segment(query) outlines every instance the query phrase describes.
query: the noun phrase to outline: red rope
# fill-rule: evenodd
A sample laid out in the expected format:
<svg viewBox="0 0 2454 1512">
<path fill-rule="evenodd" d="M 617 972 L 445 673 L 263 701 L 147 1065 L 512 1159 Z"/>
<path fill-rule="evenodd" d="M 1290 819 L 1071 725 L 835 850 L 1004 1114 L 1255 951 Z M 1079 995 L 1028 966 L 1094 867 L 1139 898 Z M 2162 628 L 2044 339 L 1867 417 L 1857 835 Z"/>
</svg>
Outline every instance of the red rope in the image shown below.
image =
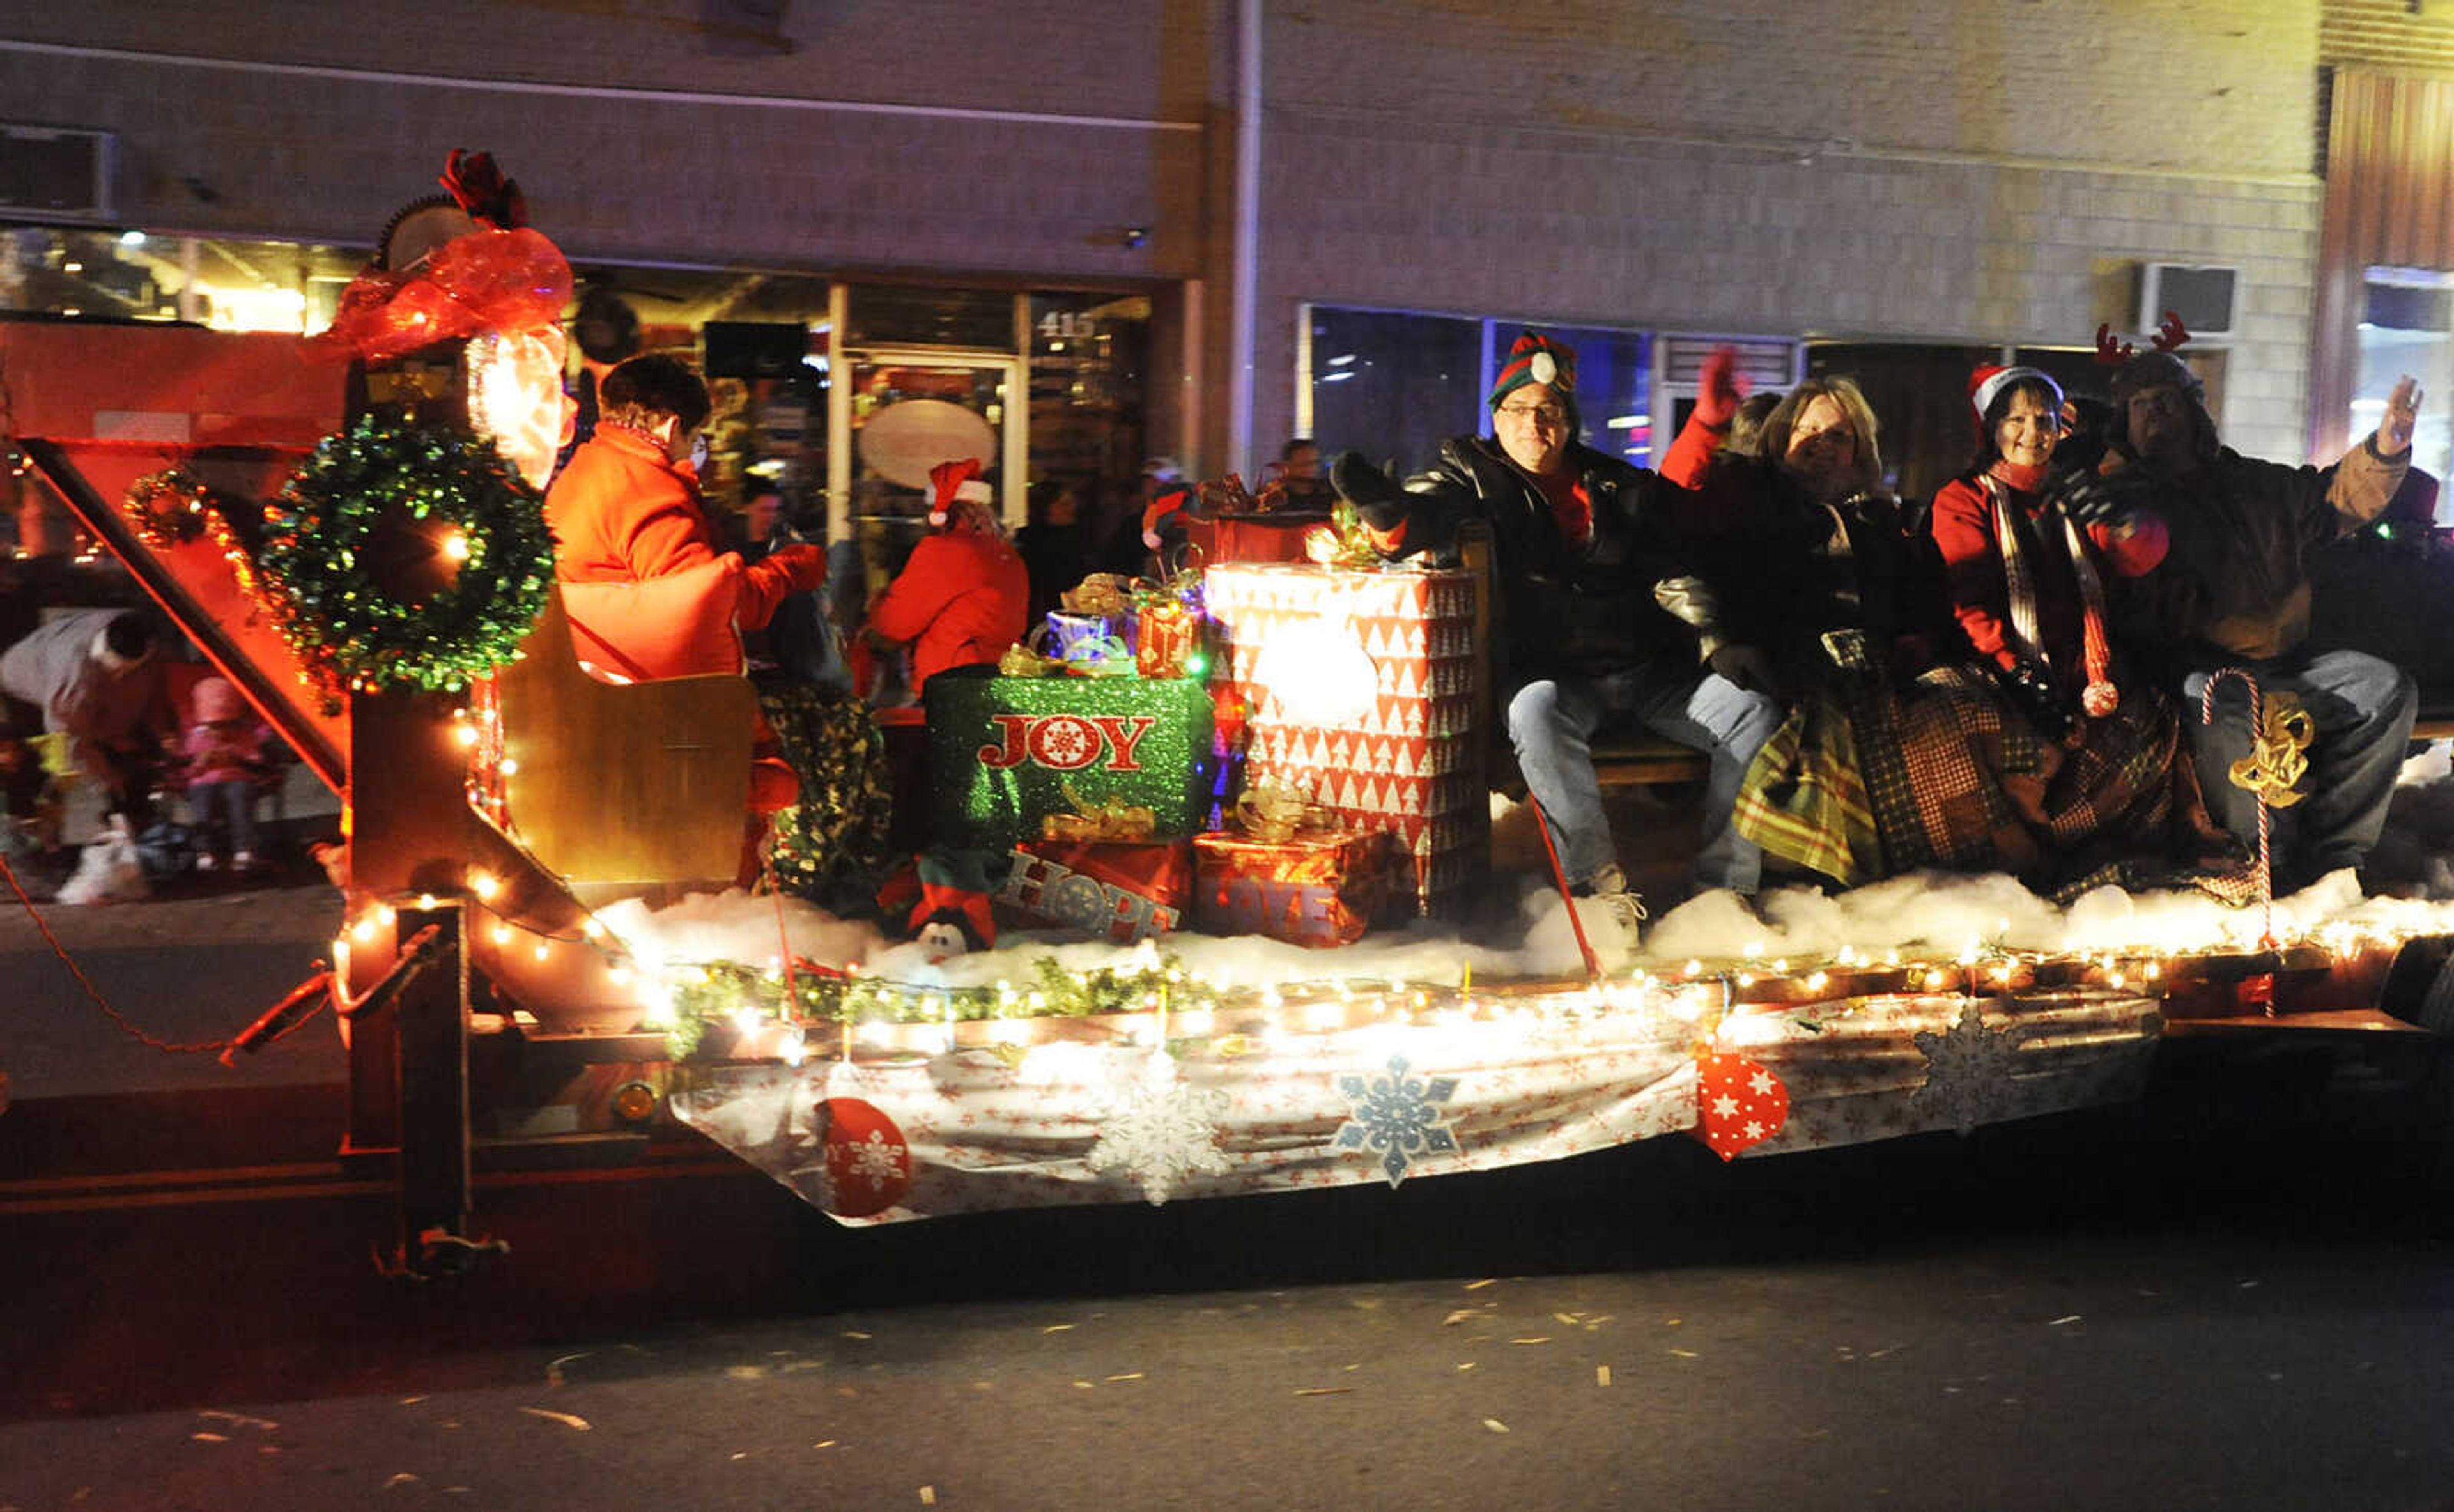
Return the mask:
<svg viewBox="0 0 2454 1512">
<path fill-rule="evenodd" d="M 170 1054 L 218 1054 L 235 1042 L 231 1039 L 180 1043 L 168 1042 L 145 1032 L 110 1004 L 54 934 L 24 887 L 5 856 L 0 856 L 0 873 L 46 942 L 96 1008 L 123 1031 L 149 1047 Z"/>
</svg>

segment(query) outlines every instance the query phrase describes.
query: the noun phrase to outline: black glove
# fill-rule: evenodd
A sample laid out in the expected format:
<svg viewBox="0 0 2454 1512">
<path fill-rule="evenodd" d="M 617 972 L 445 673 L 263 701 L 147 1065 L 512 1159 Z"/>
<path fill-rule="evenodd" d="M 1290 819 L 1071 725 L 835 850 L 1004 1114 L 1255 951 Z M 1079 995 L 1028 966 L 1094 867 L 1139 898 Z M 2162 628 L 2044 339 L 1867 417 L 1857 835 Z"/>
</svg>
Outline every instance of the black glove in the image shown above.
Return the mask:
<svg viewBox="0 0 2454 1512">
<path fill-rule="evenodd" d="M 1364 524 L 1376 532 L 1386 533 L 1398 527 L 1407 517 L 1409 498 L 1402 487 L 1355 451 L 1342 452 L 1331 464 L 1330 482 L 1339 497 L 1354 505 Z"/>
<path fill-rule="evenodd" d="M 2143 501 L 2149 482 L 2137 468 L 2125 468 L 2108 475 L 2081 472 L 2062 474 L 2048 488 L 2048 497 L 2082 527 L 2110 523 L 2122 517 Z"/>
<path fill-rule="evenodd" d="M 2040 734 L 2052 740 L 2061 740 L 2072 729 L 2072 715 L 2065 700 L 2058 693 L 2046 669 L 2036 662 L 2023 660 L 2007 672 L 1998 670 L 1997 677 L 2008 696 Z"/>
<path fill-rule="evenodd" d="M 1761 650 L 1753 646 L 1733 644 L 1722 646 L 1713 651 L 1707 658 L 1710 671 L 1745 691 L 1778 696 L 1778 682 L 1769 659 Z"/>
</svg>

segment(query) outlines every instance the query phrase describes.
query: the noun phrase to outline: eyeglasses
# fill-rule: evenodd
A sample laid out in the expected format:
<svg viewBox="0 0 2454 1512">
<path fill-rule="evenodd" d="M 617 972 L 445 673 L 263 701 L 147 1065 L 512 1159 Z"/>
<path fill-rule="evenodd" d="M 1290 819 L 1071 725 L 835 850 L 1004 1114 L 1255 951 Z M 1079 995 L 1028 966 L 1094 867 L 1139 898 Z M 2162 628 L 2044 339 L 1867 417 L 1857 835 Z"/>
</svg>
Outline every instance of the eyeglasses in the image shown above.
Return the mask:
<svg viewBox="0 0 2454 1512">
<path fill-rule="evenodd" d="M 1566 411 L 1557 404 L 1544 403 L 1536 405 L 1501 405 L 1496 409 L 1495 413 L 1520 422 L 1532 421 L 1546 427 L 1556 428 L 1565 424 Z"/>
</svg>

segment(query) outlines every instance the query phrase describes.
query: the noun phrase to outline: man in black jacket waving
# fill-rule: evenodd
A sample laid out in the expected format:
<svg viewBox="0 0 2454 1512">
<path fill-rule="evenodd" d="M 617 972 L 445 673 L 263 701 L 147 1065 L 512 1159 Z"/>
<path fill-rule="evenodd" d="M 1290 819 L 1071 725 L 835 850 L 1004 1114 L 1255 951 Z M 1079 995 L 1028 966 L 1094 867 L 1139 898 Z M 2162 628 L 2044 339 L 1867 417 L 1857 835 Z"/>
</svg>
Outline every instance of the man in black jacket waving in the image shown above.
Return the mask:
<svg viewBox="0 0 2454 1512">
<path fill-rule="evenodd" d="M 1459 436 L 1443 443 L 1438 462 L 1398 488 L 1350 453 L 1338 458 L 1332 480 L 1359 512 L 1385 553 L 1445 552 L 1466 519 L 1485 521 L 1492 533 L 1496 589 L 1494 675 L 1520 771 L 1543 813 L 1572 893 L 1591 897 L 1632 945 L 1643 910 L 1617 857 L 1592 761 L 1591 740 L 1606 725 L 1634 723 L 1712 755 L 1697 883 L 1752 894 L 1760 878 L 1761 853 L 1729 829 L 1731 809 L 1747 764 L 1781 720 L 1782 707 L 1768 694 L 1740 687 L 1700 667 L 1694 634 L 1657 603 L 1654 586 L 1676 574 L 1665 480 L 1578 442 L 1575 350 L 1530 331 L 1516 341 L 1491 393 L 1492 437 Z"/>
</svg>

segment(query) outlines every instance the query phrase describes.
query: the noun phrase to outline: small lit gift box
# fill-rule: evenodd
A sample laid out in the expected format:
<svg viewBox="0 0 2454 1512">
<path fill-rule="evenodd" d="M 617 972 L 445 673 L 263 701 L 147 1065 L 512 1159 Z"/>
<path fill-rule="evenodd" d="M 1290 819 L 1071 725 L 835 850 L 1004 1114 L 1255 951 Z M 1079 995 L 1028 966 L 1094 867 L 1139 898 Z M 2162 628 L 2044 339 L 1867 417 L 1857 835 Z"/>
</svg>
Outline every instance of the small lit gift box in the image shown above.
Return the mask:
<svg viewBox="0 0 2454 1512">
<path fill-rule="evenodd" d="M 1234 563 L 1207 570 L 1202 590 L 1217 640 L 1212 674 L 1219 701 L 1234 711 L 1243 748 L 1244 780 L 1285 783 L 1331 811 L 1341 828 L 1395 834 L 1416 864 L 1415 899 L 1423 913 L 1448 917 L 1463 913 L 1489 860 L 1484 731 L 1487 675 L 1476 631 L 1480 585 L 1464 570 L 1368 570 L 1318 565 Z"/>
<path fill-rule="evenodd" d="M 925 687 L 930 837 L 938 844 L 1005 852 L 1020 841 L 1046 838 L 1046 821 L 1115 807 L 1148 810 L 1151 839 L 1180 839 L 1201 831 L 1212 808 L 1213 734 L 1211 702 L 1204 685 L 1193 679 L 1118 676 L 973 676 L 939 675 Z"/>
<path fill-rule="evenodd" d="M 1193 860 L 1189 842 L 1040 839 L 1016 844 L 1006 880 L 992 901 L 1022 927 L 1056 927 L 1103 937 L 1116 943 L 1132 943 L 1177 929 L 1193 890 Z"/>
<path fill-rule="evenodd" d="M 1214 934 L 1254 934 L 1316 948 L 1352 944 L 1376 925 L 1400 921 L 1414 913 L 1413 879 L 1406 854 L 1394 836 L 1378 832 L 1331 830 L 1300 832 L 1283 838 L 1265 838 L 1237 831 L 1200 835 L 1192 842 L 1195 857 L 1194 922 L 1197 929 Z"/>
</svg>

